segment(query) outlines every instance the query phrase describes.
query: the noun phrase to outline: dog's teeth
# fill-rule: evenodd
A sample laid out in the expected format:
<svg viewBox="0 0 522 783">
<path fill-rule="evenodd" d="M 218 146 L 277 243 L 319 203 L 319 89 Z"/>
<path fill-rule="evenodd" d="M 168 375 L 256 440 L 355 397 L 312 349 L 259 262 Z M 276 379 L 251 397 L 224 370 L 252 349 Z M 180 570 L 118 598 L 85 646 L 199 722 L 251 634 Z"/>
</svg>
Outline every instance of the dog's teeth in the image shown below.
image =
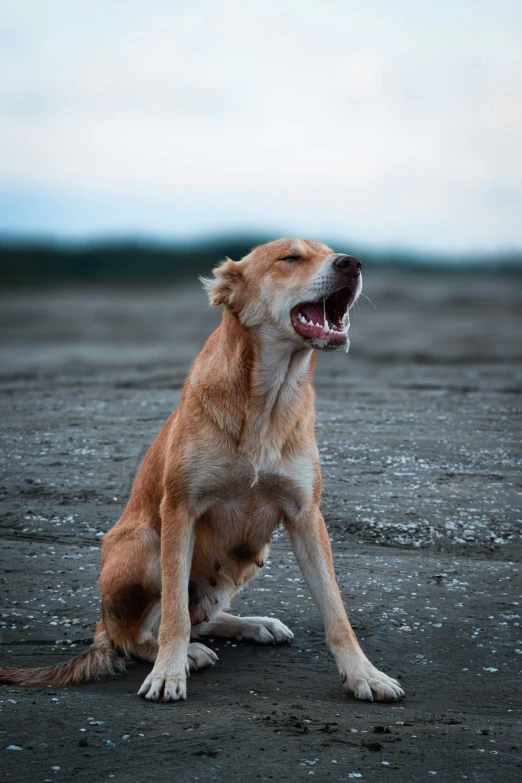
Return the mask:
<svg viewBox="0 0 522 783">
<path fill-rule="evenodd" d="M 301 322 L 306 323 L 306 320 L 302 314 L 300 314 L 299 313 L 298 318 Z"/>
</svg>

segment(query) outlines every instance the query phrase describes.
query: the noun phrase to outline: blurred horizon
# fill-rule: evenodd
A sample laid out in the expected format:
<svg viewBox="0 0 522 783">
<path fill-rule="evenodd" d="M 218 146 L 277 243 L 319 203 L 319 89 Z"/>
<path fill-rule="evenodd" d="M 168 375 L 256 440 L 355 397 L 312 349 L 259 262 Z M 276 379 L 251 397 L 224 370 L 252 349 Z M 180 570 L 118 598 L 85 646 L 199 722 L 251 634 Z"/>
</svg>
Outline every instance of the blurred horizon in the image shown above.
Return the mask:
<svg viewBox="0 0 522 783">
<path fill-rule="evenodd" d="M 38 286 L 44 284 L 63 284 L 90 283 L 135 285 L 176 282 L 184 280 L 196 282 L 199 275 L 206 275 L 227 256 L 237 261 L 254 247 L 278 237 L 249 234 L 230 236 L 223 234 L 179 242 L 155 240 L 134 237 L 102 238 L 87 240 L 45 240 L 33 238 L 13 239 L 0 238 L 0 283 L 9 286 Z M 337 242 L 321 238 L 335 250 L 357 255 L 363 262 L 364 268 L 392 272 L 407 272 L 419 274 L 476 273 L 522 275 L 522 252 L 471 254 L 431 254 L 363 247 L 350 242 Z"/>
<path fill-rule="evenodd" d="M 465 257 L 519 257 L 522 250 L 522 157 L 518 151 L 522 134 L 522 5 L 511 0 L 420 4 L 404 0 L 363 4 L 346 0 L 268 0 L 264 2 L 155 0 L 145 5 L 103 0 L 33 3 L 8 4 L 0 24 L 0 143 L 0 239 L 3 245 L 31 241 L 37 244 L 207 244 L 225 237 L 310 236 L 368 249 L 371 255 L 458 259 Z"/>
</svg>

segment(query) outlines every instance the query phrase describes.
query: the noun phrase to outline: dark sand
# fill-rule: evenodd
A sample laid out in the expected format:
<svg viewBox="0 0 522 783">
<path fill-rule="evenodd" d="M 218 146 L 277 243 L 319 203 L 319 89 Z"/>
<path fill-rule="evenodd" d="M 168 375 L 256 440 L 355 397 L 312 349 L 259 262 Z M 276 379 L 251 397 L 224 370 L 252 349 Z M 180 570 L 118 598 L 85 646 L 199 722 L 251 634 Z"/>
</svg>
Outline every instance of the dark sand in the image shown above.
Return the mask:
<svg viewBox="0 0 522 783">
<path fill-rule="evenodd" d="M 366 276 L 366 289 L 379 311 L 362 299 L 360 313 L 353 315 L 351 354 L 321 355 L 316 377 L 319 440 L 324 474 L 323 508 L 332 539 L 337 573 L 347 610 L 371 661 L 401 680 L 407 695 L 403 703 L 365 704 L 344 695 L 319 620 L 283 533 L 277 534 L 268 568 L 234 602 L 238 613 L 274 613 L 292 628 L 297 637 L 292 647 L 265 647 L 214 640 L 220 659 L 216 667 L 191 676 L 187 702 L 166 705 L 143 702 L 135 695 L 150 666 L 136 662 L 119 678 L 68 689 L 4 687 L 0 688 L 2 777 L 8 781 L 179 781 L 314 780 L 511 782 L 522 779 L 519 678 L 522 648 L 519 569 L 522 480 L 521 473 L 522 299 L 519 280 Z M 2 663 L 32 667 L 66 660 L 89 643 L 99 612 L 97 581 L 101 536 L 118 518 L 143 455 L 176 402 L 190 362 L 219 318 L 196 288 L 173 288 L 156 292 L 111 292 L 4 294 L 1 301 L 2 357 L 0 368 L 2 428 L 0 504 L 3 545 Z"/>
</svg>

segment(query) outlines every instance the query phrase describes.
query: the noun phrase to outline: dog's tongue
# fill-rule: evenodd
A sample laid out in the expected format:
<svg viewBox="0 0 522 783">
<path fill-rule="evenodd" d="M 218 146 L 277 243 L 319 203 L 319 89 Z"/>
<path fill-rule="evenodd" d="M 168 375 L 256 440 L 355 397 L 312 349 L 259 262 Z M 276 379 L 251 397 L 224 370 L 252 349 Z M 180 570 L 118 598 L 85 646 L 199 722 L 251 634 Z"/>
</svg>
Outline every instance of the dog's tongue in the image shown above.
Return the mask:
<svg viewBox="0 0 522 783">
<path fill-rule="evenodd" d="M 307 320 L 322 326 L 324 322 L 324 305 L 322 301 L 318 302 L 304 304 L 300 309 L 300 311 Z"/>
</svg>

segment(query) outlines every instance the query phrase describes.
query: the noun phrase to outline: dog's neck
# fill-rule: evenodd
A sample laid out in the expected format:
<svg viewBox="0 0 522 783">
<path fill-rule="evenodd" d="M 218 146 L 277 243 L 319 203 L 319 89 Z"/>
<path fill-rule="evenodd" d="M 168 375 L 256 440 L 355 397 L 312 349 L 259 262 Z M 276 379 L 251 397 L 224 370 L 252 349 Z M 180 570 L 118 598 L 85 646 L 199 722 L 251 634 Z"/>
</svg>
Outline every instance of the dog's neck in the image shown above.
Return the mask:
<svg viewBox="0 0 522 783">
<path fill-rule="evenodd" d="M 254 329 L 244 327 L 234 313 L 225 308 L 220 326 L 209 339 L 194 366 L 190 384 L 212 419 L 238 443 L 243 441 L 246 448 L 251 449 L 255 441 L 282 447 L 296 427 L 305 410 L 313 416 L 313 391 L 311 383 L 316 356 L 314 350 L 280 338 L 276 331 L 265 327 Z"/>
</svg>

